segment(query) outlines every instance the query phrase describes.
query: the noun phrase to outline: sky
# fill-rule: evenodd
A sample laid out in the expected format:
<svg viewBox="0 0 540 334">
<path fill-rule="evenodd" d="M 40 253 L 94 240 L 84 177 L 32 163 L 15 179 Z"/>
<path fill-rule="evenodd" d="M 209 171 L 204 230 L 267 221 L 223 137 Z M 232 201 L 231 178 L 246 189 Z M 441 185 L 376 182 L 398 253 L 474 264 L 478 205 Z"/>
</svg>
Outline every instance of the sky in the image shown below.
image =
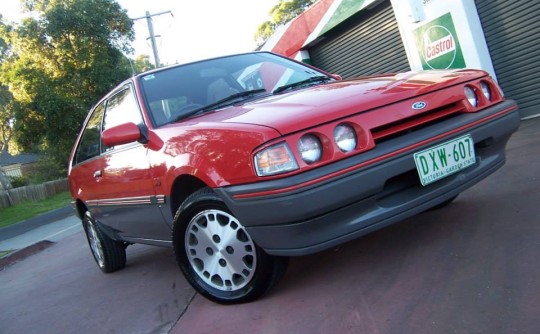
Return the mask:
<svg viewBox="0 0 540 334">
<path fill-rule="evenodd" d="M 154 32 L 157 37 L 158 52 L 161 63 L 166 64 L 182 63 L 207 58 L 236 53 L 252 51 L 257 47 L 254 38 L 257 26 L 270 18 L 269 11 L 279 0 L 127 0 L 116 0 L 128 13 L 129 17 L 136 18 L 145 16 L 145 12 L 156 13 L 171 11 L 173 15 L 165 14 L 153 17 Z M 148 54 L 153 63 L 153 55 L 151 47 L 146 19 L 134 20 L 136 39 L 132 45 L 135 49 L 135 53 L 132 58 L 140 54 Z M 17 22 L 20 18 L 20 0 L 0 0 L 0 12 L 5 20 Z"/>
</svg>

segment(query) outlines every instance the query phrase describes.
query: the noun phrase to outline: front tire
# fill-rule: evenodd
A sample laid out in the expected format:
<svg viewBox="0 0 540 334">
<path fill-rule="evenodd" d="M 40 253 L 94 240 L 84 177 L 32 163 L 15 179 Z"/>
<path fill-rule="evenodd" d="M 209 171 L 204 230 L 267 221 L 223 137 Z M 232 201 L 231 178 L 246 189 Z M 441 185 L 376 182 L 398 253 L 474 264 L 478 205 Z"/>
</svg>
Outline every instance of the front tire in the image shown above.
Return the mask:
<svg viewBox="0 0 540 334">
<path fill-rule="evenodd" d="M 110 273 L 124 268 L 126 264 L 126 247 L 124 243 L 112 240 L 102 231 L 89 212 L 86 211 L 82 221 L 83 227 L 86 233 L 87 240 L 92 254 L 99 268 L 105 273 Z"/>
<path fill-rule="evenodd" d="M 233 304 L 249 302 L 255 300 L 275 285 L 285 273 L 289 258 L 268 255 L 261 248 L 256 245 L 240 222 L 228 209 L 221 199 L 210 188 L 203 188 L 189 196 L 178 210 L 173 224 L 173 244 L 177 263 L 188 281 L 196 291 L 206 298 L 215 302 L 223 304 Z"/>
</svg>

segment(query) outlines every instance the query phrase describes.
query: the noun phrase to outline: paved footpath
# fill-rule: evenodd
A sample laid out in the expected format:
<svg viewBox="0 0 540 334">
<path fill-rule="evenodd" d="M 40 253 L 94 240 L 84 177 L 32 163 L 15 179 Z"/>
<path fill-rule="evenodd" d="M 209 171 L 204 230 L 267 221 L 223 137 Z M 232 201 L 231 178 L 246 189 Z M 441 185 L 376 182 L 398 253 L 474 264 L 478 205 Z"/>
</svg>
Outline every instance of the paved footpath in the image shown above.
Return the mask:
<svg viewBox="0 0 540 334">
<path fill-rule="evenodd" d="M 4 228 L 0 228 L 0 253 L 9 252 L 0 258 L 0 268 L 10 265 L 42 250 L 65 238 L 82 230 L 80 222 L 74 215 L 73 209 L 70 207 L 61 208 L 35 217 L 17 224 L 12 225 Z"/>
<path fill-rule="evenodd" d="M 0 241 L 0 251 L 15 250 L 20 250 L 32 245 L 40 241 L 45 240 L 53 242 L 57 242 L 68 236 L 76 233 L 82 230 L 80 219 L 74 216 L 71 216 L 42 226 L 41 226 L 6 240 Z"/>
</svg>

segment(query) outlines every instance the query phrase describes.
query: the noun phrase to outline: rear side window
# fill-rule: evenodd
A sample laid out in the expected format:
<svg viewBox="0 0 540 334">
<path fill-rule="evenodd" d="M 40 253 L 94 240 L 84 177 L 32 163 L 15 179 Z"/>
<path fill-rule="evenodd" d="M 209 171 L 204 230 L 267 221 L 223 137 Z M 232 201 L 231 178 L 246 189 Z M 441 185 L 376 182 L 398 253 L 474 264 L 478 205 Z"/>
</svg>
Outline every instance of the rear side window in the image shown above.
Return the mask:
<svg viewBox="0 0 540 334">
<path fill-rule="evenodd" d="M 85 128 L 77 149 L 75 157 L 75 164 L 77 164 L 94 157 L 100 155 L 101 145 L 100 135 L 101 133 L 101 122 L 103 117 L 104 109 L 105 109 L 103 103 L 95 108 Z"/>
</svg>

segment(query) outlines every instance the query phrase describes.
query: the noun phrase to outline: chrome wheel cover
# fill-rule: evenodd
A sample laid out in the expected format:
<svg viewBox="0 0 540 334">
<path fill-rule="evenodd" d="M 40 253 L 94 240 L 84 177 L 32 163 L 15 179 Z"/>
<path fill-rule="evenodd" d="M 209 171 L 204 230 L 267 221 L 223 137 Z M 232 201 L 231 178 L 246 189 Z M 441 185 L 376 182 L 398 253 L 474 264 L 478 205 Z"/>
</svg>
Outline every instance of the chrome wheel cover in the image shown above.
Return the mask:
<svg viewBox="0 0 540 334">
<path fill-rule="evenodd" d="M 101 242 L 98 235 L 96 228 L 94 224 L 91 220 L 87 220 L 87 234 L 91 250 L 100 268 L 104 267 L 104 254 Z"/>
<path fill-rule="evenodd" d="M 222 291 L 234 291 L 242 288 L 250 282 L 255 272 L 257 263 L 256 251 L 254 243 L 243 227 L 234 216 L 220 210 L 207 210 L 201 212 L 192 218 L 187 227 L 185 237 L 185 248 L 186 254 L 192 268 L 203 281 L 212 287 Z"/>
</svg>

